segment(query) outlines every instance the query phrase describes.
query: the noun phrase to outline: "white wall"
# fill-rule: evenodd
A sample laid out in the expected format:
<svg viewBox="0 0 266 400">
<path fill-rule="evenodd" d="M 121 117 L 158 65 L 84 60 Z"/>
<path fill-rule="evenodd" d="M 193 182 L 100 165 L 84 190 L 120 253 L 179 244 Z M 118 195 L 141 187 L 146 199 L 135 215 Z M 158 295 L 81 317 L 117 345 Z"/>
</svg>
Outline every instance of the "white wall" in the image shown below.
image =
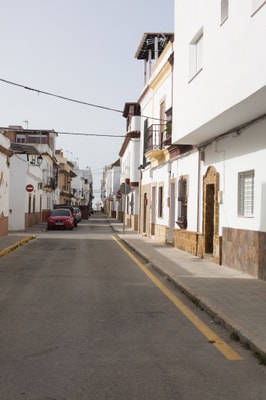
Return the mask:
<svg viewBox="0 0 266 400">
<path fill-rule="evenodd" d="M 40 212 L 40 196 L 42 191 L 38 189 L 38 183 L 42 181 L 42 170 L 37 166 L 29 166 L 27 159 L 25 154 L 16 154 L 11 157 L 10 166 L 10 190 L 9 194 L 10 198 L 9 203 L 9 207 L 10 211 L 9 216 L 8 227 L 10 231 L 15 230 L 25 230 L 25 215 L 28 211 L 29 194 L 26 190 L 26 185 L 32 184 L 34 188 L 34 192 L 31 193 L 35 195 L 35 212 Z"/>
<path fill-rule="evenodd" d="M 7 156 L 0 152 L 0 217 L 2 216 L 7 217 L 9 213 L 9 168 L 7 162 L 8 159 Z M 9 139 L 4 136 L 5 135 L 0 134 L 0 145 L 4 147 L 5 149 L 9 149 L 10 145 L 10 143 Z"/>
<path fill-rule="evenodd" d="M 205 153 L 205 157 L 206 169 L 209 164 L 213 165 L 220 174 L 220 189 L 222 192 L 222 202 L 220 205 L 220 235 L 222 232 L 222 227 L 231 227 L 239 229 L 266 231 L 266 177 L 265 170 L 266 148 L 266 121 L 261 121 L 242 132 L 240 135 L 231 135 L 207 147 Z M 254 217 L 244 217 L 238 216 L 238 173 L 250 170 L 255 170 L 254 187 Z"/>
<path fill-rule="evenodd" d="M 175 0 L 175 29 L 174 110 L 174 120 L 173 139 L 177 142 L 197 144 L 236 125 L 254 118 L 265 112 L 266 88 L 266 60 L 265 55 L 266 19 L 266 4 L 252 17 L 252 0 L 229 0 L 229 18 L 221 25 L 220 1 L 206 0 Z M 190 43 L 201 28 L 203 32 L 203 70 L 190 81 L 189 70 L 190 57 L 189 52 Z M 207 124 L 214 120 L 209 130 Z M 229 115 L 223 115 L 226 111 Z M 201 126 L 202 130 L 197 131 Z M 219 116 L 218 120 L 214 119 Z"/>
<path fill-rule="evenodd" d="M 31 182 L 26 182 L 26 176 L 27 164 L 24 155 L 13 155 L 11 159 L 10 168 L 10 206 L 9 204 L 10 211 L 8 225 L 9 231 L 16 230 L 25 230 L 25 197 L 27 193 L 25 189 L 26 184 Z"/>
</svg>

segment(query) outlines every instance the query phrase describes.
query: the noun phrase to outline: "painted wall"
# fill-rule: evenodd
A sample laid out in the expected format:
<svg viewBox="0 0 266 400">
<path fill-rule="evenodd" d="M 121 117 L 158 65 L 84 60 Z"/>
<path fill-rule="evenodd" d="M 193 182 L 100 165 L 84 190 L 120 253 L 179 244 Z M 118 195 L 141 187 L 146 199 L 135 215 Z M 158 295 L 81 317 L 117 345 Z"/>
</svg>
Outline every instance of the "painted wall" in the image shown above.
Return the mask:
<svg viewBox="0 0 266 400">
<path fill-rule="evenodd" d="M 0 235 L 6 235 L 8 232 L 7 226 L 8 228 L 9 203 L 9 168 L 8 164 L 9 160 L 6 154 L 5 154 L 0 151 Z M 9 149 L 10 145 L 10 140 L 0 133 L 0 145 L 5 149 Z"/>
<path fill-rule="evenodd" d="M 29 166 L 25 154 L 16 154 L 11 157 L 10 166 L 10 195 L 9 210 L 10 208 L 9 217 L 9 231 L 20 230 L 25 230 L 25 215 L 29 210 L 29 193 L 25 190 L 27 184 L 32 184 L 34 188 L 34 192 L 32 192 L 31 197 L 35 196 L 35 213 L 40 213 L 40 198 L 42 191 L 38 189 L 38 183 L 42 181 L 42 172 L 40 168 L 36 166 Z M 33 203 L 32 201 L 31 212 L 33 212 Z"/>
<path fill-rule="evenodd" d="M 266 112 L 264 106 L 266 98 L 266 60 L 265 56 L 266 18 L 266 3 L 259 11 L 253 14 L 252 0 L 229 0 L 228 18 L 221 24 L 221 2 L 210 0 L 175 0 L 175 58 L 174 81 L 174 120 L 173 139 L 176 141 L 196 144 L 225 131 L 231 127 L 256 117 Z M 201 30 L 203 34 L 202 61 L 202 70 L 192 78 L 189 73 L 189 66 L 191 62 L 191 44 Z M 220 120 L 214 120 L 218 115 Z M 231 114 L 229 119 L 226 113 Z M 202 130 L 197 131 L 201 126 Z"/>
<path fill-rule="evenodd" d="M 232 227 L 238 229 L 242 229 L 260 231 L 266 232 L 266 211 L 265 207 L 266 195 L 266 179 L 265 170 L 266 148 L 266 119 L 251 126 L 239 135 L 232 134 L 208 146 L 205 151 L 205 170 L 208 165 L 213 165 L 220 174 L 220 189 L 222 193 L 222 201 L 220 205 L 220 234 L 221 236 L 223 227 Z M 238 216 L 238 173 L 250 170 L 255 170 L 254 191 L 254 216 L 247 218 Z"/>
</svg>

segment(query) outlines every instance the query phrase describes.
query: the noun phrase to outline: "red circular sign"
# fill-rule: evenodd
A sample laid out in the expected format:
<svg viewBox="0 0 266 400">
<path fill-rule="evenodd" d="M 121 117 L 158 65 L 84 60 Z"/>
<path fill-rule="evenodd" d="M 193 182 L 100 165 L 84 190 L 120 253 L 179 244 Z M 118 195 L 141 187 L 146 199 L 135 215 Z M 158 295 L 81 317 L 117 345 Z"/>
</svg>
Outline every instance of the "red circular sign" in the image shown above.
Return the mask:
<svg viewBox="0 0 266 400">
<path fill-rule="evenodd" d="M 27 186 L 26 184 L 26 191 L 28 192 L 32 192 L 34 190 L 34 186 L 32 184 L 28 184 Z"/>
</svg>

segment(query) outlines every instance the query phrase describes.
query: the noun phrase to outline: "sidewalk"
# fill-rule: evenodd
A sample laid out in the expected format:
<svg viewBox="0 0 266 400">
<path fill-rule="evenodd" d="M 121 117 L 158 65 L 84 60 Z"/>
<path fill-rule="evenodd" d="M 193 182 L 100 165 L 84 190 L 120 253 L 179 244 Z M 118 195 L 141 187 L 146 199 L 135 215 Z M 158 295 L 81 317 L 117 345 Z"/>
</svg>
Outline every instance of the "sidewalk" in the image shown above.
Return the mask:
<svg viewBox="0 0 266 400">
<path fill-rule="evenodd" d="M 127 227 L 123 230 L 123 224 L 112 218 L 107 218 L 114 231 L 120 239 L 140 255 L 146 262 L 151 264 L 155 269 L 175 283 L 183 292 L 211 315 L 213 319 L 224 326 L 228 331 L 238 335 L 242 343 L 250 347 L 252 351 L 266 357 L 266 282 L 254 278 L 250 276 L 227 267 L 216 264 L 188 254 L 165 244 L 142 236 Z M 43 230 L 43 226 L 37 226 L 27 232 L 19 232 L 0 238 L 0 264 L 2 255 L 35 238 L 37 233 Z"/>
<path fill-rule="evenodd" d="M 146 262 L 151 264 L 157 271 L 166 276 L 189 297 L 210 314 L 215 321 L 222 324 L 229 332 L 237 334 L 243 344 L 249 346 L 251 350 L 266 358 L 266 282 L 227 267 L 216 264 L 191 255 L 150 238 L 143 237 L 137 233 L 127 228 L 123 231 L 123 225 L 118 223 L 114 220 L 109 220 L 112 227 L 121 240 L 138 253 Z"/>
</svg>

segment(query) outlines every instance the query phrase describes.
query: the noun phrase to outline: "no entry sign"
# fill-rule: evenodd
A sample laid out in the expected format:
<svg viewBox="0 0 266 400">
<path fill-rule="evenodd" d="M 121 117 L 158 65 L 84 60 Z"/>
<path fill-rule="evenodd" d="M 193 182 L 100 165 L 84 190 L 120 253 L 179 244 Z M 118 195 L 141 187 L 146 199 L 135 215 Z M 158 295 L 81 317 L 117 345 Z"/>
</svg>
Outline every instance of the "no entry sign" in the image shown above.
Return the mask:
<svg viewBox="0 0 266 400">
<path fill-rule="evenodd" d="M 26 191 L 28 192 L 32 192 L 34 190 L 34 186 L 31 184 L 27 184 L 26 187 Z"/>
</svg>

